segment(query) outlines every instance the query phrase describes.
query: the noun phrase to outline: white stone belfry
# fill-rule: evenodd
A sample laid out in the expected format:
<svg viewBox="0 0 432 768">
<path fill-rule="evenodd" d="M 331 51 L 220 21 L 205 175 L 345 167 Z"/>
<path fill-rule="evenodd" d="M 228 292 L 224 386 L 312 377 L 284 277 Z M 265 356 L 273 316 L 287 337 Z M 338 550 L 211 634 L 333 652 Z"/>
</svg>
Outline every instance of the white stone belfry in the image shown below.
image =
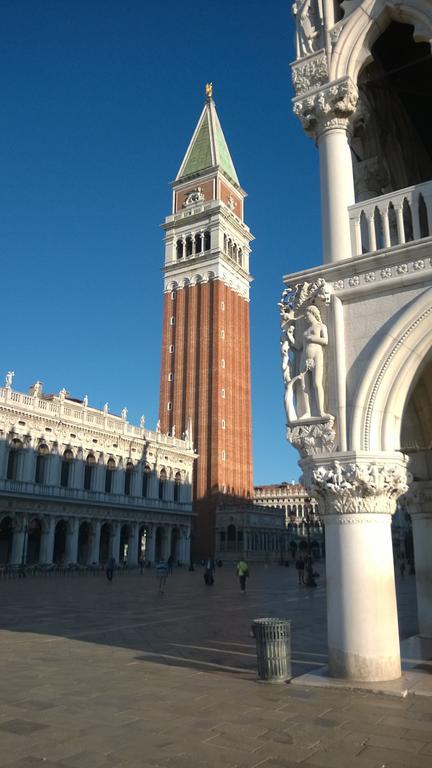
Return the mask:
<svg viewBox="0 0 432 768">
<path fill-rule="evenodd" d="M 397 504 L 411 514 L 417 587 L 419 635 L 432 638 L 432 458 L 432 184 L 432 136 L 425 130 L 432 72 L 432 17 L 429 0 L 346 0 L 339 4 L 326 0 L 295 3 L 297 46 L 292 71 L 295 94 L 293 108 L 306 132 L 315 140 L 320 156 L 323 266 L 284 276 L 285 287 L 278 306 L 281 320 L 281 357 L 288 441 L 298 450 L 306 490 L 317 499 L 325 522 L 329 667 L 330 675 L 351 680 L 378 681 L 397 679 L 401 674 L 391 524 Z M 396 550 L 396 556 L 407 560 L 413 573 L 412 553 Z M 409 475 L 414 481 L 406 494 Z"/>
</svg>

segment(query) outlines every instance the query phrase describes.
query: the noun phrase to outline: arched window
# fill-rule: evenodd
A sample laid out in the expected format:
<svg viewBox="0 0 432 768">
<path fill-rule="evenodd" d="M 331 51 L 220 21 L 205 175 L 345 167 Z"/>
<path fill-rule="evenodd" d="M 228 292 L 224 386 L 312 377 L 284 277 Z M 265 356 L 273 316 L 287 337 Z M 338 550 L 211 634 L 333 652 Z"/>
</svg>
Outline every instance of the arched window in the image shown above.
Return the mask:
<svg viewBox="0 0 432 768">
<path fill-rule="evenodd" d="M 210 238 L 210 232 L 206 231 L 204 234 L 204 251 L 206 251 L 210 250 L 211 245 Z"/>
<path fill-rule="evenodd" d="M 91 490 L 92 486 L 92 478 L 96 462 L 95 458 L 93 454 L 89 454 L 87 458 L 85 467 L 84 476 L 84 490 Z"/>
<path fill-rule="evenodd" d="M 131 482 L 133 469 L 133 464 L 130 460 L 129 462 L 128 460 L 125 471 L 125 476 L 124 491 L 125 495 L 130 495 Z"/>
<path fill-rule="evenodd" d="M 18 439 L 14 439 L 11 443 L 9 449 L 8 463 L 7 470 L 7 480 L 16 480 L 18 473 L 18 464 L 20 455 L 23 448 L 22 442 Z"/>
<path fill-rule="evenodd" d="M 189 235 L 186 239 L 186 256 L 189 257 L 192 255 L 192 249 L 193 251 L 192 244 L 192 237 L 190 236 Z"/>
<path fill-rule="evenodd" d="M 430 228 L 428 218 L 428 214 L 424 198 L 420 193 L 418 201 L 418 213 L 420 229 L 420 237 L 422 238 L 426 237 L 430 235 Z"/>
<path fill-rule="evenodd" d="M 183 243 L 181 239 L 178 239 L 176 245 L 176 253 L 177 259 L 178 259 L 182 258 L 183 254 Z"/>
<path fill-rule="evenodd" d="M 241 266 L 243 266 L 243 255 L 242 250 L 243 249 L 239 248 L 238 253 L 238 264 Z"/>
<path fill-rule="evenodd" d="M 201 251 L 202 238 L 200 233 L 199 233 L 195 235 L 195 253 L 200 253 Z"/>
<path fill-rule="evenodd" d="M 165 469 L 163 468 L 160 473 L 159 480 L 159 499 L 163 501 L 164 495 L 164 491 L 167 479 L 167 473 Z"/>
<path fill-rule="evenodd" d="M 41 444 L 38 449 L 38 452 L 36 462 L 35 479 L 35 483 L 42 484 L 46 482 L 46 475 L 47 463 L 49 452 L 49 447 L 45 444 Z"/>
<path fill-rule="evenodd" d="M 72 464 L 73 458 L 73 454 L 70 449 L 66 449 L 63 454 L 61 466 L 61 476 L 60 483 L 62 487 L 68 487 L 70 480 L 70 475 Z"/>
<path fill-rule="evenodd" d="M 177 472 L 175 476 L 174 487 L 174 499 L 175 503 L 180 501 L 181 481 L 181 473 Z"/>
<path fill-rule="evenodd" d="M 144 468 L 143 476 L 142 481 L 142 495 L 143 497 L 147 497 L 150 489 L 150 481 L 151 469 L 150 467 L 147 463 Z"/>
<path fill-rule="evenodd" d="M 235 551 L 237 547 L 237 533 L 236 528 L 234 524 L 230 524 L 227 529 L 227 547 L 228 551 Z"/>
<path fill-rule="evenodd" d="M 115 460 L 111 457 L 108 461 L 106 466 L 105 481 L 105 493 L 111 493 L 112 491 L 113 474 L 115 470 Z"/>
</svg>

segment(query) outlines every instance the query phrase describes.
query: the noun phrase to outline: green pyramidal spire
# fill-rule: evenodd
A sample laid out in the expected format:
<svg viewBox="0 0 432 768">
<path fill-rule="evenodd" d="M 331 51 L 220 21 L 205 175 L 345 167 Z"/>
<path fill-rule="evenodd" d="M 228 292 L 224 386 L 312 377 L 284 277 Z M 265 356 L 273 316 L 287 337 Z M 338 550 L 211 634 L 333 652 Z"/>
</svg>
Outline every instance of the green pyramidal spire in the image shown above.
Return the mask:
<svg viewBox="0 0 432 768">
<path fill-rule="evenodd" d="M 212 87 L 206 85 L 207 100 L 187 151 L 175 181 L 177 181 L 191 175 L 195 175 L 217 166 L 231 181 L 240 186 L 239 182 L 229 150 L 223 133 L 212 96 Z"/>
</svg>

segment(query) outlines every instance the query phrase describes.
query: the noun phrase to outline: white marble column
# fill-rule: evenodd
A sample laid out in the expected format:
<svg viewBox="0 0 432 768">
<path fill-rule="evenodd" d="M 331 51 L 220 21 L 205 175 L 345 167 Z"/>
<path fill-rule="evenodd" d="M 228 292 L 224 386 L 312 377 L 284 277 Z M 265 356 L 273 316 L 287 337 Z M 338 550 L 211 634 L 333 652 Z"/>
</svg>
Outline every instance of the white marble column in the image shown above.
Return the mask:
<svg viewBox="0 0 432 768">
<path fill-rule="evenodd" d="M 121 527 L 120 523 L 115 521 L 111 523 L 110 551 L 110 556 L 114 557 L 117 564 L 119 563 L 120 553 L 120 547 Z"/>
<path fill-rule="evenodd" d="M 88 560 L 88 564 L 99 563 L 100 540 L 101 526 L 101 522 L 97 520 L 94 520 L 91 525 L 90 534 L 89 553 Z"/>
<path fill-rule="evenodd" d="M 152 470 L 149 476 L 148 487 L 148 491 L 147 498 L 157 499 L 158 497 L 159 482 L 159 478 L 156 470 Z"/>
<path fill-rule="evenodd" d="M 419 635 L 426 638 L 432 638 L 432 482 L 415 482 L 407 495 L 408 508 L 411 515 L 413 535 L 416 582 Z"/>
<path fill-rule="evenodd" d="M 125 473 L 123 468 L 123 464 L 120 462 L 117 467 L 113 473 L 112 482 L 112 486 L 111 490 L 112 494 L 124 495 L 124 483 Z"/>
<path fill-rule="evenodd" d="M 162 557 L 163 561 L 167 561 L 171 553 L 172 526 L 165 525 L 163 531 Z"/>
<path fill-rule="evenodd" d="M 0 481 L 6 478 L 7 469 L 8 453 L 8 445 L 3 434 L 0 438 Z"/>
<path fill-rule="evenodd" d="M 94 469 L 93 487 L 93 491 L 101 493 L 105 492 L 105 484 L 106 470 L 106 466 L 104 462 L 103 457 L 99 457 Z"/>
<path fill-rule="evenodd" d="M 184 551 L 183 560 L 184 564 L 189 565 L 190 561 L 191 533 L 191 529 L 187 527 L 183 541 L 183 553 Z"/>
<path fill-rule="evenodd" d="M 30 445 L 20 452 L 17 476 L 17 480 L 21 480 L 25 482 L 34 483 L 35 481 L 35 475 L 37 454 L 32 445 Z"/>
<path fill-rule="evenodd" d="M 146 542 L 147 546 L 146 551 L 146 562 L 150 562 L 150 563 L 154 564 L 155 560 L 155 555 L 156 533 L 156 526 L 153 524 L 151 524 L 148 529 L 147 541 Z"/>
<path fill-rule="evenodd" d="M 352 252 L 348 206 L 353 205 L 355 201 L 351 152 L 349 144 L 348 121 L 344 120 L 337 125 L 332 121 L 325 126 L 319 134 L 318 141 L 320 165 L 321 211 L 324 264 L 352 257 Z"/>
<path fill-rule="evenodd" d="M 142 485 L 143 467 L 142 462 L 135 465 L 131 476 L 130 495 L 134 497 L 142 497 Z"/>
<path fill-rule="evenodd" d="M 391 532 L 391 516 L 396 507 L 396 499 L 405 489 L 406 468 L 403 458 L 397 454 L 334 454 L 334 458 L 305 459 L 301 463 L 308 490 L 320 499 L 320 506 L 325 518 L 328 646 L 329 672 L 331 676 L 357 681 L 376 682 L 397 679 L 401 673 L 397 610 Z"/>
<path fill-rule="evenodd" d="M 42 522 L 42 529 L 39 562 L 43 564 L 51 564 L 53 561 L 54 547 L 55 531 L 57 520 L 57 518 L 50 516 L 45 516 Z"/>
<path fill-rule="evenodd" d="M 24 515 L 17 514 L 13 520 L 13 530 L 12 549 L 10 559 L 10 565 L 21 565 L 23 561 L 23 556 L 25 544 L 26 528 L 26 519 Z"/>
<path fill-rule="evenodd" d="M 351 257 L 352 253 L 348 207 L 355 203 L 352 161 L 349 139 L 349 123 L 357 105 L 358 93 L 356 86 L 349 78 L 345 78 L 330 86 L 324 86 L 318 91 L 314 89 L 312 95 L 305 94 L 295 99 L 294 111 L 300 119 L 306 132 L 315 139 L 319 149 L 320 167 L 322 237 L 323 242 L 324 262 L 328 263 Z"/>
<path fill-rule="evenodd" d="M 138 547 L 139 527 L 137 523 L 130 523 L 130 533 L 128 541 L 128 554 L 127 561 L 128 567 L 136 567 L 138 564 Z"/>
<path fill-rule="evenodd" d="M 60 482 L 61 460 L 59 455 L 56 451 L 49 454 L 46 468 L 45 481 L 46 485 L 60 486 Z"/>
<path fill-rule="evenodd" d="M 70 483 L 70 487 L 75 489 L 82 490 L 84 489 L 84 479 L 85 463 L 82 457 L 82 454 L 78 454 L 77 458 L 74 459 L 72 463 L 72 469 Z"/>
<path fill-rule="evenodd" d="M 79 526 L 80 522 L 78 518 L 72 518 L 67 521 L 66 549 L 65 554 L 65 564 L 76 564 L 78 561 L 78 548 Z"/>
</svg>

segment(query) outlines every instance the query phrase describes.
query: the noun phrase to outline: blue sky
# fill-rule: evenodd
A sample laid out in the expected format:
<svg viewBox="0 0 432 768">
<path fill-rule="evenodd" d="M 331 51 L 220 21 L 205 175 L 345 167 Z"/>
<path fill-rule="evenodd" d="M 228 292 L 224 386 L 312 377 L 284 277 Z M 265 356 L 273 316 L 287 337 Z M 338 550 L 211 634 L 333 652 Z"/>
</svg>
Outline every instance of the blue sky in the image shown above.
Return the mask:
<svg viewBox="0 0 432 768">
<path fill-rule="evenodd" d="M 0 7 L 0 85 L 3 105 L 0 126 L 0 239 L 3 324 L 0 375 L 12 368 L 16 373 L 14 388 L 25 391 L 36 379 L 43 379 L 45 392 L 58 392 L 63 386 L 79 398 L 88 393 L 90 404 L 101 408 L 106 400 L 114 413 L 126 405 L 133 423 L 144 413 L 149 428 L 156 423 L 159 395 L 163 241 L 160 225 L 171 209 L 170 181 L 174 179 L 203 106 L 205 81 L 213 81 L 215 102 L 241 184 L 248 193 L 245 218 L 256 238 L 252 254 L 251 329 L 254 464 L 256 484 L 298 478 L 297 453 L 286 444 L 279 358 L 278 300 L 284 274 L 321 263 L 318 154 L 291 111 L 292 88 L 289 64 L 294 57 L 294 29 L 288 0 L 240 0 L 212 4 L 199 0 L 186 6 L 172 0 L 149 5 L 141 0 L 2 0 Z"/>
</svg>

